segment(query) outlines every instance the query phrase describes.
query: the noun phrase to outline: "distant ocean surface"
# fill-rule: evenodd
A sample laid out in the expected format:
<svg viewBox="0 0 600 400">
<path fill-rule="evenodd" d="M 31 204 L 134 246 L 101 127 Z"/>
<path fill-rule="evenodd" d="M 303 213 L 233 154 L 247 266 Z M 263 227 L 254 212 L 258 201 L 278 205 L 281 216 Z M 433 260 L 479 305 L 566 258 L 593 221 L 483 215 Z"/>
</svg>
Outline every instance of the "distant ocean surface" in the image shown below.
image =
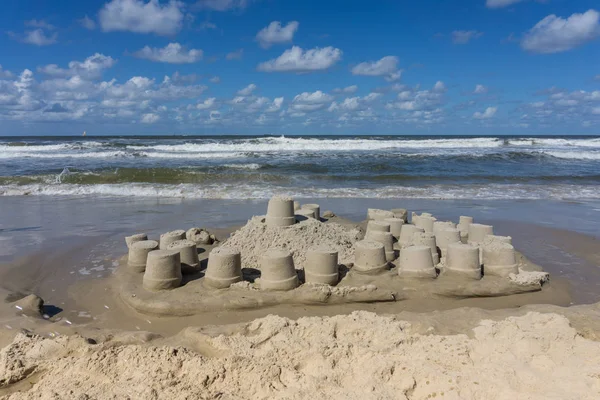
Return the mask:
<svg viewBox="0 0 600 400">
<path fill-rule="evenodd" d="M 600 137 L 470 137 L 362 136 L 268 137 L 202 136 L 124 137 L 0 137 L 0 196 L 36 195 L 69 196 L 89 195 L 232 199 L 263 199 L 279 193 L 299 197 L 417 198 L 436 199 L 552 199 L 573 200 L 600 199 Z"/>
</svg>

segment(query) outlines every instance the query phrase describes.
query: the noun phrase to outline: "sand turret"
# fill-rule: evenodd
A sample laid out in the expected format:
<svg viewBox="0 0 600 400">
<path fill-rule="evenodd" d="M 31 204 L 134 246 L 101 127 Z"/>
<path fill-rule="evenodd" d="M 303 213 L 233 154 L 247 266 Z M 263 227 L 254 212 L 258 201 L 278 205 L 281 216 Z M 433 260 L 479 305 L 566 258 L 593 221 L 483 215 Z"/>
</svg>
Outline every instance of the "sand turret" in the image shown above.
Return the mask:
<svg viewBox="0 0 600 400">
<path fill-rule="evenodd" d="M 294 206 L 294 202 L 291 198 L 276 196 L 269 201 L 267 211 L 266 220 L 267 226 L 274 227 L 280 227 L 293 225 L 296 221 Z"/>
<path fill-rule="evenodd" d="M 437 277 L 437 273 L 434 266 L 430 247 L 426 246 L 411 246 L 402 249 L 400 252 L 398 272 L 400 276 L 410 278 L 428 278 L 432 279 Z"/>
<path fill-rule="evenodd" d="M 241 254 L 239 250 L 229 247 L 222 246 L 213 249 L 209 255 L 207 268 L 204 280 L 205 284 L 211 287 L 220 289 L 227 288 L 234 283 L 242 281 Z"/>
<path fill-rule="evenodd" d="M 383 244 L 379 242 L 371 240 L 364 240 L 356 243 L 355 246 L 355 262 L 352 270 L 358 273 L 365 274 L 375 274 L 383 271 L 388 268 L 388 262 L 387 262 L 385 249 Z"/>
<path fill-rule="evenodd" d="M 282 291 L 291 290 L 299 286 L 299 280 L 294 265 L 293 259 L 290 253 L 286 250 L 275 249 L 271 249 L 266 251 L 260 259 L 261 273 L 261 277 L 259 283 L 260 289 L 265 290 L 277 290 Z"/>
<path fill-rule="evenodd" d="M 132 243 L 129 248 L 128 259 L 128 268 L 133 271 L 138 272 L 144 272 L 146 267 L 147 259 L 148 255 L 150 252 L 158 249 L 159 243 L 153 240 L 143 240 Z"/>
<path fill-rule="evenodd" d="M 193 273 L 198 272 L 200 265 L 198 254 L 198 250 L 195 242 L 188 240 L 180 240 L 172 243 L 167 246 L 167 250 L 174 250 L 180 252 L 181 268 L 183 274 L 189 274 Z"/>
<path fill-rule="evenodd" d="M 312 249 L 307 252 L 307 259 L 304 270 L 305 274 L 305 281 L 308 283 L 318 283 L 332 285 L 332 286 L 337 284 L 339 279 L 338 258 L 338 252 L 336 251 L 325 248 L 318 247 Z"/>
<path fill-rule="evenodd" d="M 128 248 L 129 249 L 133 243 L 140 241 L 148 240 L 148 236 L 144 233 L 139 233 L 141 234 L 136 234 L 129 236 L 125 237 L 126 244 Z"/>
<path fill-rule="evenodd" d="M 175 230 L 160 235 L 160 237 L 159 248 L 163 250 L 167 248 L 170 244 L 179 240 L 184 240 L 185 238 L 186 232 L 183 230 Z"/>
<path fill-rule="evenodd" d="M 180 255 L 179 251 L 171 250 L 156 250 L 148 253 L 147 263 L 143 279 L 143 287 L 148 290 L 152 291 L 167 290 L 176 288 L 180 286 L 182 281 L 182 277 Z"/>
<path fill-rule="evenodd" d="M 493 276 L 508 277 L 511 273 L 518 274 L 519 272 L 516 260 L 515 250 L 513 246 L 507 243 L 497 241 L 485 244 L 482 248 L 483 270 L 485 276 Z"/>
<path fill-rule="evenodd" d="M 455 274 L 471 279 L 479 280 L 482 276 L 482 272 L 479 253 L 479 248 L 475 246 L 458 242 L 448 244 L 446 255 L 446 265 L 444 269 L 444 273 Z"/>
</svg>

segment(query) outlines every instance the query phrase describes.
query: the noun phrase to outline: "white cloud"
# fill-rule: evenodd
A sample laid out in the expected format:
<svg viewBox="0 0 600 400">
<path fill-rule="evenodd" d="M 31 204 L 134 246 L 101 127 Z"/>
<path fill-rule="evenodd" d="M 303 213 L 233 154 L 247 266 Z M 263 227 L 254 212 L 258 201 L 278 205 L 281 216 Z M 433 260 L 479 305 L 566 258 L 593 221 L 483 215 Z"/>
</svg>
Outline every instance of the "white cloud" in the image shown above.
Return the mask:
<svg viewBox="0 0 600 400">
<path fill-rule="evenodd" d="M 178 43 L 169 43 L 165 48 L 151 48 L 147 46 L 132 54 L 136 57 L 153 61 L 176 64 L 194 63 L 201 60 L 203 56 L 203 51 L 199 49 L 193 49 L 187 50 L 185 47 Z"/>
<path fill-rule="evenodd" d="M 295 33 L 299 27 L 299 23 L 296 21 L 289 22 L 286 26 L 282 26 L 280 21 L 272 21 L 269 25 L 258 32 L 256 39 L 264 49 L 271 47 L 274 44 L 279 44 L 291 42 Z"/>
<path fill-rule="evenodd" d="M 85 79 L 95 79 L 100 77 L 105 70 L 114 66 L 117 61 L 111 57 L 98 53 L 97 53 L 87 58 L 82 62 L 78 61 L 71 61 L 68 65 L 68 69 L 59 68 L 56 64 L 51 64 L 38 68 L 38 71 L 54 77 L 71 77 L 78 76 Z"/>
<path fill-rule="evenodd" d="M 290 110 L 294 112 L 301 113 L 312 112 L 320 110 L 326 107 L 327 103 L 331 102 L 333 99 L 333 97 L 319 90 L 312 93 L 304 92 L 300 94 L 295 96 L 290 106 Z"/>
<path fill-rule="evenodd" d="M 209 79 L 211 80 L 208 80 L 212 83 L 216 83 L 217 84 L 221 82 L 221 80 L 219 76 L 215 76 Z"/>
<path fill-rule="evenodd" d="M 485 94 L 488 92 L 488 88 L 486 86 L 479 84 L 477 84 L 473 92 L 475 94 Z"/>
<path fill-rule="evenodd" d="M 575 13 L 566 19 L 553 15 L 549 15 L 539 22 L 525 34 L 521 42 L 521 47 L 528 51 L 536 53 L 555 53 L 570 50 L 598 37 L 600 34 L 600 13 L 591 9 L 582 14 Z"/>
<path fill-rule="evenodd" d="M 495 116 L 496 113 L 498 109 L 497 107 L 488 107 L 483 113 L 479 112 L 475 112 L 473 115 L 473 118 L 478 119 L 489 119 Z"/>
<path fill-rule="evenodd" d="M 284 97 L 277 97 L 279 98 L 275 98 L 272 103 L 265 111 L 270 113 L 279 111 L 281 109 L 284 99 Z"/>
<path fill-rule="evenodd" d="M 447 91 L 446 85 L 441 81 L 437 81 L 433 88 L 433 91 L 437 93 L 443 93 Z"/>
<path fill-rule="evenodd" d="M 24 22 L 25 26 L 36 28 L 39 28 L 49 30 L 53 30 L 57 28 L 55 26 L 50 24 L 43 20 L 39 20 L 33 19 Z"/>
<path fill-rule="evenodd" d="M 363 62 L 353 67 L 351 71 L 353 75 L 376 76 L 380 76 L 385 77 L 386 80 L 391 81 L 398 80 L 401 76 L 401 72 L 397 67 L 399 60 L 397 56 L 386 56 L 377 61 Z"/>
<path fill-rule="evenodd" d="M 358 87 L 357 85 L 354 85 L 343 88 L 337 88 L 332 91 L 334 93 L 338 93 L 351 94 L 355 93 L 358 89 Z"/>
<path fill-rule="evenodd" d="M 376 100 L 382 96 L 382 95 L 383 94 L 379 93 L 372 92 L 363 98 L 366 102 L 371 102 Z"/>
<path fill-rule="evenodd" d="M 203 102 L 199 103 L 196 104 L 195 108 L 199 110 L 205 110 L 210 109 L 215 107 L 216 103 L 216 98 L 212 97 L 207 99 Z"/>
<path fill-rule="evenodd" d="M 147 2 L 144 0 L 113 0 L 103 6 L 99 13 L 99 20 L 102 30 L 106 32 L 115 31 L 129 31 L 137 33 L 153 33 L 159 35 L 173 35 L 181 29 L 184 17 L 183 9 L 184 5 L 181 1 L 171 0 L 168 3 L 162 4 L 157 0 L 150 0 Z"/>
<path fill-rule="evenodd" d="M 243 49 L 239 49 L 239 50 L 228 53 L 225 58 L 228 60 L 240 60 L 242 59 L 244 50 Z"/>
<path fill-rule="evenodd" d="M 3 69 L 2 65 L 0 65 L 0 78 L 13 78 L 14 76 L 15 75 L 11 72 L 7 70 Z"/>
<path fill-rule="evenodd" d="M 257 85 L 253 84 L 250 84 L 244 88 L 238 91 L 237 94 L 240 96 L 249 96 L 251 95 L 253 91 L 257 89 Z"/>
<path fill-rule="evenodd" d="M 38 29 L 27 31 L 23 34 L 17 34 L 9 31 L 9 35 L 14 39 L 22 42 L 39 46 L 44 46 L 53 44 L 57 43 L 58 34 L 56 32 L 48 35 L 42 28 Z"/>
<path fill-rule="evenodd" d="M 233 9 L 244 9 L 248 4 L 249 0 L 198 0 L 195 4 L 196 7 L 200 9 L 206 9 L 216 11 L 227 11 Z"/>
<path fill-rule="evenodd" d="M 86 15 L 83 18 L 78 20 L 79 24 L 86 29 L 90 30 L 94 30 L 96 27 L 96 23 Z"/>
<path fill-rule="evenodd" d="M 469 43 L 472 39 L 476 39 L 482 36 L 483 34 L 484 33 L 474 30 L 467 31 L 461 30 L 459 31 L 453 31 L 452 34 L 452 40 L 454 44 L 465 44 Z"/>
<path fill-rule="evenodd" d="M 160 119 L 160 116 L 156 114 L 152 113 L 147 113 L 142 115 L 141 122 L 147 124 L 152 124 L 156 122 Z"/>
<path fill-rule="evenodd" d="M 486 6 L 489 8 L 501 8 L 509 6 L 523 1 L 525 0 L 486 0 Z"/>
<path fill-rule="evenodd" d="M 305 51 L 301 48 L 297 46 L 293 46 L 292 48 L 285 51 L 282 55 L 275 59 L 262 63 L 258 65 L 258 70 L 265 72 L 309 72 L 326 70 L 332 66 L 340 60 L 342 55 L 342 51 L 336 48 L 331 47 L 309 49 Z"/>
</svg>

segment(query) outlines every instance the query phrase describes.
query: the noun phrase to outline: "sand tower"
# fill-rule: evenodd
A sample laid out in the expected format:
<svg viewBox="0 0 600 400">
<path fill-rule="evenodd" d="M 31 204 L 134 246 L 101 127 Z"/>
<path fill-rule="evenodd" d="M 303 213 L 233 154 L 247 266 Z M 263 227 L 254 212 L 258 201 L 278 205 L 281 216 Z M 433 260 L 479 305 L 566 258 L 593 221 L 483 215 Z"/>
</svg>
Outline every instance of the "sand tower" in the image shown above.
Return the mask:
<svg viewBox="0 0 600 400">
<path fill-rule="evenodd" d="M 221 289 L 227 288 L 234 283 L 242 281 L 241 255 L 239 250 L 228 247 L 217 247 L 210 252 L 208 260 L 208 265 L 204 279 L 204 283 L 211 287 Z"/>
<path fill-rule="evenodd" d="M 450 243 L 454 243 L 461 242 L 460 231 L 454 228 L 447 228 L 443 229 L 439 229 L 435 235 L 436 243 L 439 248 L 441 252 L 442 257 L 446 257 L 447 248 Z"/>
<path fill-rule="evenodd" d="M 184 240 L 185 238 L 186 232 L 183 230 L 175 230 L 160 235 L 160 239 L 159 246 L 160 249 L 167 249 L 168 245 L 179 240 Z"/>
<path fill-rule="evenodd" d="M 159 243 L 153 240 L 143 240 L 132 243 L 129 248 L 128 259 L 128 268 L 133 271 L 138 272 L 144 272 L 146 267 L 147 259 L 148 255 L 150 252 L 158 249 Z"/>
<path fill-rule="evenodd" d="M 355 243 L 355 262 L 352 270 L 358 273 L 365 274 L 374 274 L 382 272 L 388 268 L 388 263 L 386 259 L 386 252 L 383 244 L 372 240 L 364 240 Z"/>
<path fill-rule="evenodd" d="M 430 216 L 424 216 L 423 214 L 417 218 L 415 224 L 418 227 L 424 229 L 425 232 L 428 232 L 433 233 L 434 222 L 437 220 L 434 217 Z"/>
<path fill-rule="evenodd" d="M 414 232 L 411 244 L 415 246 L 426 246 L 429 248 L 432 255 L 432 260 L 435 266 L 439 263 L 439 256 L 437 248 L 437 244 L 435 236 L 433 233 L 425 232 Z"/>
<path fill-rule="evenodd" d="M 148 240 L 148 236 L 144 233 L 139 233 L 141 234 L 136 234 L 129 236 L 125 237 L 126 244 L 128 249 L 130 248 L 132 244 L 139 241 L 143 241 Z"/>
<path fill-rule="evenodd" d="M 433 225 L 433 232 L 437 237 L 437 232 L 441 230 L 448 229 L 455 229 L 457 225 L 450 221 L 435 221 Z"/>
<path fill-rule="evenodd" d="M 411 278 L 428 278 L 432 279 L 437 277 L 437 273 L 434 266 L 430 247 L 426 246 L 411 246 L 404 248 L 400 251 L 399 266 L 398 272 L 400 276 Z"/>
<path fill-rule="evenodd" d="M 386 258 L 386 261 L 390 262 L 397 258 L 393 247 L 394 243 L 394 238 L 391 232 L 371 231 L 367 233 L 365 239 L 375 241 L 384 245 L 385 254 Z"/>
<path fill-rule="evenodd" d="M 305 274 L 305 281 L 308 283 L 318 283 L 331 285 L 333 286 L 337 284 L 339 279 L 338 258 L 338 252 L 330 249 L 318 247 L 308 251 L 306 255 L 306 261 L 304 270 Z"/>
<path fill-rule="evenodd" d="M 176 288 L 181 285 L 182 279 L 180 256 L 179 252 L 174 250 L 156 250 L 148 253 L 147 263 L 143 279 L 143 287 L 148 290 L 152 291 L 167 290 Z"/>
<path fill-rule="evenodd" d="M 387 218 L 382 221 L 390 225 L 390 231 L 395 238 L 398 239 L 400 238 L 402 228 L 404 224 L 405 223 L 403 219 L 399 218 Z"/>
<path fill-rule="evenodd" d="M 293 259 L 288 250 L 271 249 L 266 251 L 260 259 L 261 273 L 261 277 L 259 283 L 260 289 L 265 290 L 277 290 L 282 291 L 291 290 L 299 286 L 300 283 L 295 269 Z"/>
<path fill-rule="evenodd" d="M 461 237 L 468 237 L 469 227 L 473 222 L 473 217 L 467 216 L 460 216 L 459 221 L 457 227 L 461 233 Z"/>
<path fill-rule="evenodd" d="M 309 219 L 315 219 L 315 211 L 310 209 L 301 208 L 295 211 L 295 213 L 296 219 L 299 221 L 303 221 Z"/>
<path fill-rule="evenodd" d="M 402 226 L 401 234 L 398 241 L 401 247 L 408 246 L 412 243 L 413 237 L 415 232 L 424 232 L 423 228 L 419 228 L 414 225 L 410 224 L 406 224 Z"/>
<path fill-rule="evenodd" d="M 181 266 L 183 274 L 189 274 L 193 273 L 198 272 L 200 265 L 196 243 L 190 240 L 180 240 L 172 243 L 167 246 L 167 250 L 174 250 L 180 253 Z"/>
<path fill-rule="evenodd" d="M 479 259 L 479 248 L 475 246 L 459 242 L 449 243 L 447 247 L 446 258 L 446 266 L 443 273 L 456 274 L 466 278 L 478 280 L 482 278 L 482 271 Z"/>
<path fill-rule="evenodd" d="M 314 212 L 314 218 L 318 220 L 320 220 L 320 206 L 317 204 L 305 204 L 300 208 L 311 210 Z"/>
<path fill-rule="evenodd" d="M 378 221 L 374 220 L 369 220 L 367 223 L 366 235 L 368 235 L 370 231 L 371 232 L 375 231 L 380 232 L 390 232 L 390 224 L 387 222 L 382 220 Z"/>
<path fill-rule="evenodd" d="M 403 219 L 404 223 L 408 223 L 408 211 L 405 209 L 401 208 L 397 208 L 391 210 L 394 215 L 395 218 Z"/>
<path fill-rule="evenodd" d="M 489 276 L 493 276 L 508 277 L 511 273 L 518 274 L 519 272 L 516 260 L 515 250 L 513 246 L 507 243 L 496 241 L 485 245 L 482 249 L 482 254 L 484 269 L 484 275 Z"/>
<path fill-rule="evenodd" d="M 367 220 L 382 220 L 388 218 L 394 218 L 394 214 L 392 211 L 377 209 L 368 208 Z"/>
<path fill-rule="evenodd" d="M 293 225 L 296 221 L 294 209 L 294 203 L 291 198 L 276 196 L 269 201 L 267 210 L 266 221 L 268 227 L 280 227 Z"/>
<path fill-rule="evenodd" d="M 493 235 L 493 227 L 489 225 L 477 224 L 473 223 L 469 225 L 468 232 L 468 243 L 480 243 L 484 240 L 487 235 Z"/>
</svg>

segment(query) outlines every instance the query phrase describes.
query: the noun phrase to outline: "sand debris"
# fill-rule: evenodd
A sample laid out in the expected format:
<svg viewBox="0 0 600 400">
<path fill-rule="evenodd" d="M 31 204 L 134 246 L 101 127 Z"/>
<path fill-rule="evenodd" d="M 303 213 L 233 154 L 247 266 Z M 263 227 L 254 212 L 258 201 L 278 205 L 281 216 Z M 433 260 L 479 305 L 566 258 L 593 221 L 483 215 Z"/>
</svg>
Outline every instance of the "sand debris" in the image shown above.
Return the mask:
<svg viewBox="0 0 600 400">
<path fill-rule="evenodd" d="M 361 230 L 357 228 L 350 228 L 334 223 L 322 223 L 313 219 L 309 219 L 287 227 L 268 227 L 263 221 L 263 217 L 254 217 L 243 227 L 234 233 L 222 245 L 235 248 L 241 251 L 242 267 L 260 269 L 259 261 L 261 256 L 269 249 L 285 249 L 292 253 L 296 269 L 303 269 L 306 261 L 306 252 L 313 247 L 321 246 L 338 251 L 339 262 L 343 264 L 353 262 L 354 258 L 353 246 L 362 236 Z"/>
</svg>

